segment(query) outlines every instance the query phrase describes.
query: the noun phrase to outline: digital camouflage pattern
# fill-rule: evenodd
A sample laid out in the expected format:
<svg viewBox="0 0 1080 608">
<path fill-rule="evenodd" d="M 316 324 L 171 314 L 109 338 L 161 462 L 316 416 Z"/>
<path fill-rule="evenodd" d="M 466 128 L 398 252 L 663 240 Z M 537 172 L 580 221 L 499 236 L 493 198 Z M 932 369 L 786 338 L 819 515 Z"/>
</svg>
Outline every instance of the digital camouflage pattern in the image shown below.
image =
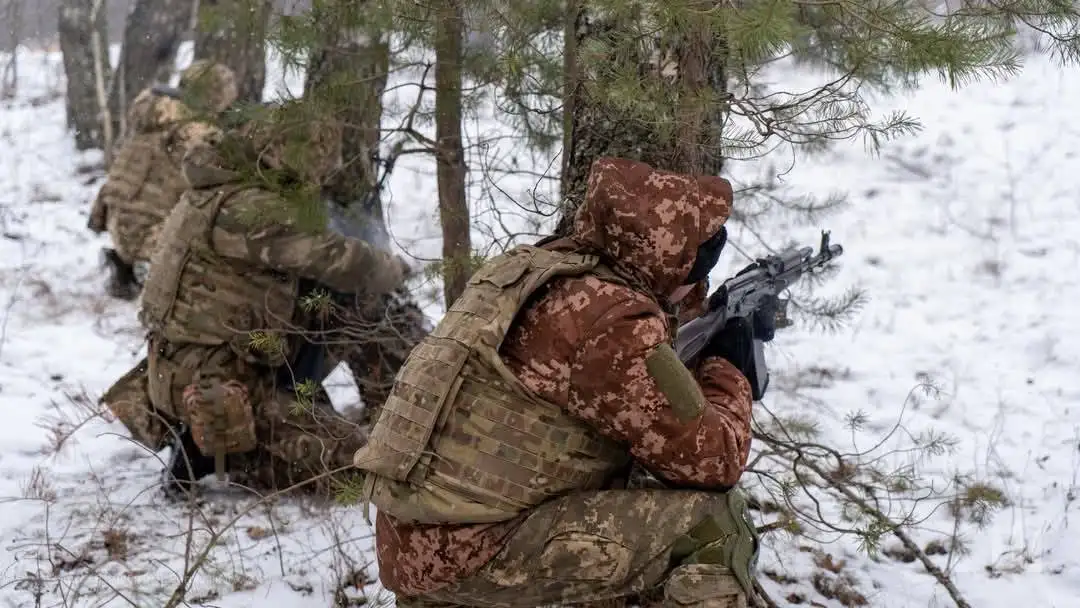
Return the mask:
<svg viewBox="0 0 1080 608">
<path fill-rule="evenodd" d="M 366 442 L 366 426 L 359 420 L 341 416 L 324 400 L 299 400 L 278 387 L 275 370 L 243 363 L 229 347 L 177 346 L 152 338 L 148 348 L 148 356 L 108 389 L 102 401 L 140 444 L 155 452 L 164 447 L 168 427 L 184 422 L 189 423 L 196 444 L 205 456 L 217 456 L 217 442 L 235 442 L 221 453 L 237 450 L 225 458 L 226 471 L 232 482 L 261 491 L 275 491 L 306 482 L 302 489 L 327 494 L 352 477 L 351 472 L 338 470 L 350 466 L 353 453 Z M 224 418 L 234 417 L 232 426 L 215 427 L 216 420 L 206 415 L 217 411 L 219 403 L 227 411 Z M 224 398 L 219 402 L 206 398 L 217 392 Z M 227 435 L 224 439 L 215 436 L 215 430 Z"/>
<path fill-rule="evenodd" d="M 447 606 L 535 607 L 540 605 L 589 603 L 638 594 L 664 585 L 669 605 L 727 608 L 746 607 L 741 586 L 732 570 L 720 563 L 703 563 L 710 553 L 745 554 L 753 542 L 753 535 L 745 524 L 719 528 L 714 522 L 741 522 L 740 518 L 731 517 L 727 494 L 689 491 L 646 490 L 587 492 L 556 499 L 534 510 L 502 541 L 499 555 L 483 564 L 473 575 L 418 597 L 397 597 L 400 608 Z M 441 552 L 428 559 L 453 561 L 458 554 Z M 443 547 L 429 547 L 434 551 L 444 551 Z"/>
<path fill-rule="evenodd" d="M 207 126 L 199 122 L 217 113 L 235 101 L 237 92 L 234 73 L 225 66 L 201 62 L 184 71 L 180 87 L 188 87 L 184 102 L 149 88 L 136 95 L 126 118 L 127 134 L 91 209 L 89 227 L 96 232 L 108 231 L 120 260 L 129 265 L 149 261 L 158 241 L 161 225 L 187 186 L 181 171 L 181 161 L 190 144 L 206 132 Z"/>
<path fill-rule="evenodd" d="M 646 358 L 660 344 L 671 344 L 674 329 L 661 301 L 685 280 L 699 245 L 716 232 L 731 212 L 731 186 L 721 178 L 687 176 L 654 170 L 642 163 L 602 158 L 594 163 L 585 202 L 578 211 L 573 238 L 543 245 L 552 249 L 598 253 L 629 285 L 590 276 L 554 279 L 522 312 L 502 346 L 501 358 L 525 387 L 621 445 L 640 463 L 671 484 L 725 490 L 737 483 L 749 453 L 751 405 L 749 382 L 730 363 L 718 358 L 705 359 L 694 373 L 708 402 L 696 420 L 681 424 L 646 369 Z M 589 514 L 590 494 L 570 494 L 502 523 L 450 526 L 405 524 L 380 512 L 376 531 L 380 576 L 404 605 L 428 601 L 467 605 L 496 605 L 478 597 L 488 592 L 504 597 L 529 597 L 530 593 L 573 593 L 569 582 L 562 586 L 536 578 L 537 564 L 520 565 L 508 552 L 520 535 L 534 557 L 548 544 L 551 563 L 569 563 L 575 575 L 608 580 L 607 559 L 577 564 L 574 551 L 594 550 L 589 541 L 570 549 L 547 537 L 541 538 L 525 523 L 546 509 L 565 509 L 567 530 L 591 530 L 596 521 L 613 521 L 636 535 L 650 529 L 665 530 L 667 544 L 694 526 L 677 530 L 635 519 L 649 509 L 688 509 L 690 519 L 697 517 L 691 493 L 679 493 L 684 499 L 666 498 L 662 506 L 653 505 L 644 491 L 610 492 L 612 509 L 601 517 Z M 655 585 L 672 573 L 666 562 L 657 576 L 610 590 L 611 595 L 630 593 L 631 587 Z M 627 561 L 644 564 L 660 555 L 631 544 Z M 498 570 L 501 582 L 491 585 L 489 568 Z M 708 495 L 718 504 L 732 493 Z"/>
<path fill-rule="evenodd" d="M 638 277 L 654 295 L 665 298 L 686 279 L 696 258 L 697 248 L 717 232 L 731 214 L 732 190 L 726 179 L 708 176 L 693 176 L 655 170 L 643 163 L 600 159 L 594 163 L 589 177 L 586 201 L 575 216 L 572 237 L 605 254 L 624 273 Z"/>
<path fill-rule="evenodd" d="M 234 378 L 204 374 L 201 369 L 192 381 L 184 386 L 182 402 L 182 414 L 192 434 L 193 441 L 205 455 L 245 453 L 256 448 L 258 444 L 255 428 L 255 412 L 248 387 Z"/>
<path fill-rule="evenodd" d="M 161 224 L 175 205 L 186 186 L 180 167 L 180 162 L 185 151 L 184 142 L 177 138 L 176 130 L 189 115 L 189 110 L 179 101 L 146 89 L 133 102 L 128 118 L 131 131 L 110 167 L 108 175 L 94 202 L 89 227 L 96 232 L 109 231 L 115 249 L 121 260 L 129 265 L 141 261 L 149 261 L 156 243 Z"/>
<path fill-rule="evenodd" d="M 394 290 L 403 282 L 403 262 L 360 241 L 328 232 L 304 232 L 283 211 L 286 204 L 279 195 L 245 178 L 244 168 L 231 163 L 219 148 L 227 134 L 207 131 L 186 153 L 182 170 L 191 187 L 163 225 L 160 245 L 153 256 L 144 289 L 140 318 L 150 333 L 147 392 L 154 414 L 174 424 L 195 422 L 205 428 L 197 437 L 200 451 L 209 456 L 227 452 L 230 472 L 242 464 L 253 481 L 306 479 L 315 470 L 326 471 L 335 462 L 347 463 L 363 442 L 355 424 L 345 425 L 339 416 L 328 414 L 324 403 L 311 412 L 293 412 L 298 401 L 283 393 L 277 383 L 282 367 L 296 355 L 299 281 L 306 278 L 344 293 L 362 292 L 380 294 Z M 224 411 L 244 402 L 251 408 L 250 416 Z M 226 388 L 244 385 L 246 397 Z M 245 442 L 242 434 L 251 432 L 254 419 L 254 440 Z M 214 399 L 214 395 L 229 399 L 225 404 Z M 253 452 L 242 449 L 253 444 L 258 446 Z M 224 412 L 226 428 L 219 421 Z M 217 439 L 226 436 L 225 446 Z"/>
<path fill-rule="evenodd" d="M 497 350 L 524 304 L 550 281 L 589 273 L 622 283 L 619 278 L 599 265 L 599 257 L 522 245 L 489 261 L 468 280 L 466 288 L 435 328 L 412 353 L 396 377 L 394 387 L 373 428 L 369 444 L 355 456 L 356 466 L 373 474 L 366 495 L 379 510 L 398 520 L 424 524 L 478 523 L 505 520 L 564 493 L 599 488 L 629 460 L 625 450 L 569 414 L 565 408 L 527 389 L 506 365 Z"/>
</svg>

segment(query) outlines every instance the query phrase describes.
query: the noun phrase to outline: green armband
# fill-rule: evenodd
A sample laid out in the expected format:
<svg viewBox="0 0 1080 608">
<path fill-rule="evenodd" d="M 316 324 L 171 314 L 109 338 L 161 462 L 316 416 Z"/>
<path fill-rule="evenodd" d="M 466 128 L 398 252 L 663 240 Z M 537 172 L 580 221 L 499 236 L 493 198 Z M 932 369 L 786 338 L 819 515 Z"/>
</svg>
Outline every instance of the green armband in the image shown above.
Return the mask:
<svg viewBox="0 0 1080 608">
<path fill-rule="evenodd" d="M 700 417 L 705 406 L 706 399 L 691 371 L 683 364 L 672 347 L 666 343 L 658 346 L 646 359 L 647 371 L 656 383 L 661 393 L 666 397 L 679 421 L 686 424 Z"/>
</svg>

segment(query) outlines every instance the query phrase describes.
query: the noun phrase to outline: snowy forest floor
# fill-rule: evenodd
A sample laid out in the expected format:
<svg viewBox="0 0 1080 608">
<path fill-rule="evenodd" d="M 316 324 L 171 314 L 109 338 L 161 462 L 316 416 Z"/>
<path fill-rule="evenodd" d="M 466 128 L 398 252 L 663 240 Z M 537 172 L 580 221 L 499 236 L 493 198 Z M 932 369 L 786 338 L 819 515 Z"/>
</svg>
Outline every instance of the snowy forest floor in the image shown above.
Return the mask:
<svg viewBox="0 0 1080 608">
<path fill-rule="evenodd" d="M 1071 525 L 1080 468 L 1080 343 L 1069 337 L 1080 317 L 1068 302 L 1080 299 L 1080 135 L 1071 101 L 1080 102 L 1080 73 L 1034 59 L 1021 76 L 1005 84 L 978 84 L 957 93 L 933 82 L 909 95 L 875 100 L 875 110 L 904 109 L 924 121 L 922 133 L 889 144 L 873 159 L 857 141 L 800 161 L 783 176 L 784 192 L 849 195 L 849 207 L 814 224 L 774 215 L 732 231 L 736 241 L 758 254 L 754 232 L 771 245 L 814 244 L 822 227 L 846 248 L 841 271 L 820 293 L 860 286 L 870 299 L 844 326 L 829 333 L 803 323 L 782 332 L 767 351 L 776 379 L 758 414 L 813 420 L 815 441 L 844 450 L 860 463 L 916 471 L 920 487 L 932 487 L 937 499 L 895 502 L 894 518 L 914 512 L 911 534 L 975 607 L 1069 607 L 1080 599 L 1080 536 Z M 89 202 L 101 184 L 100 154 L 75 152 L 65 125 L 59 56 L 28 55 L 17 99 L 0 104 L 0 417 L 0 606 L 162 606 L 192 570 L 185 601 L 190 605 L 306 607 L 347 606 L 352 596 L 380 602 L 368 526 L 356 509 L 219 494 L 197 507 L 169 503 L 157 492 L 160 458 L 130 443 L 119 424 L 88 415 L 104 390 L 143 355 L 135 305 L 106 298 L 98 256 L 107 239 L 85 229 Z M 793 536 L 775 531 L 767 536 L 760 567 L 765 588 L 783 605 L 914 607 L 952 605 L 944 589 L 886 533 L 874 555 L 859 552 L 853 540 L 826 533 Z M 433 257 L 438 250 L 433 163 L 409 156 L 389 180 L 390 224 L 401 247 Z M 773 163 L 784 171 L 783 155 L 765 162 L 733 164 L 734 176 L 750 182 Z M 969 498 L 974 487 L 1000 496 L 1003 507 L 987 518 Z M 935 432 L 951 437 L 951 449 L 939 455 L 911 449 Z M 347 373 L 340 373 L 333 393 L 339 406 L 357 398 Z M 534 177 L 499 186 L 502 196 L 524 196 Z M 745 258 L 728 252 L 714 280 L 746 264 Z M 821 507 L 831 522 L 848 521 L 834 499 Z M 533 156 L 502 151 L 524 166 Z M 478 122 L 487 133 L 499 130 L 497 121 Z M 751 489 L 762 481 L 748 474 Z"/>
</svg>

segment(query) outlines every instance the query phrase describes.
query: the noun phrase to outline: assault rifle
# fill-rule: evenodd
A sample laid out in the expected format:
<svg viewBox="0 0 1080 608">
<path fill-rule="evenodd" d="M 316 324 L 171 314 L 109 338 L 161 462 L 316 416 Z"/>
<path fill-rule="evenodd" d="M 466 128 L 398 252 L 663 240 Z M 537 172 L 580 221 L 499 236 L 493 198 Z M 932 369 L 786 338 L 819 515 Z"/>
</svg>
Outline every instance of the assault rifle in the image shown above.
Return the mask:
<svg viewBox="0 0 1080 608">
<path fill-rule="evenodd" d="M 710 297 L 707 311 L 699 317 L 680 326 L 676 335 L 676 350 L 683 363 L 690 367 L 695 366 L 703 349 L 714 336 L 723 329 L 728 320 L 738 317 L 749 318 L 757 311 L 804 275 L 826 267 L 844 252 L 839 244 L 830 244 L 828 232 L 822 231 L 819 251 L 815 254 L 812 247 L 794 248 L 759 259 L 748 269 L 724 282 Z M 760 399 L 768 382 L 768 374 L 763 351 L 763 341 L 755 336 L 753 343 L 753 369 L 749 375 L 754 400 Z M 778 301 L 777 321 L 786 321 L 786 301 Z"/>
</svg>

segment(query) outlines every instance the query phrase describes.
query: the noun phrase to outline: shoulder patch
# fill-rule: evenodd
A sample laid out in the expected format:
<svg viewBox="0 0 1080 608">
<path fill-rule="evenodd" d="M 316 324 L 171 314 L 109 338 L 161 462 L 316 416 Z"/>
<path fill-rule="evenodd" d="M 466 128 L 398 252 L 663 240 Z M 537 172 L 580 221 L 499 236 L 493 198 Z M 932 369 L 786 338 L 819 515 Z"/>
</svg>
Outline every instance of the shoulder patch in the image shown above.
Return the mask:
<svg viewBox="0 0 1080 608">
<path fill-rule="evenodd" d="M 686 424 L 700 417 L 706 404 L 706 399 L 691 371 L 682 363 L 674 349 L 666 342 L 656 347 L 646 359 L 647 371 L 671 405 L 674 412 L 679 421 Z"/>
</svg>

